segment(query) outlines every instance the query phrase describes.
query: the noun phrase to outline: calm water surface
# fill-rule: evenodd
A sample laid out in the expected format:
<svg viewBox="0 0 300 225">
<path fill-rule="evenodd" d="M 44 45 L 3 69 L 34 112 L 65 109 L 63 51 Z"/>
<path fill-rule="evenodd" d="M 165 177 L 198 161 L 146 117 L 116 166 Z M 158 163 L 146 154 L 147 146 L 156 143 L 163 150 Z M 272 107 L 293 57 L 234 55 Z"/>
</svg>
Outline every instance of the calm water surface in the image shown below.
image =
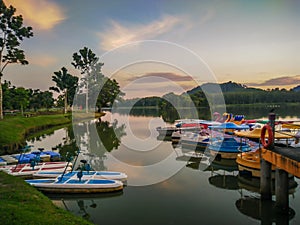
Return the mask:
<svg viewBox="0 0 300 225">
<path fill-rule="evenodd" d="M 107 113 L 101 123 L 111 124 L 117 119 L 114 129 L 119 128 L 117 137 L 108 136 L 110 127 L 94 123 L 85 123 L 74 126 L 75 136 L 80 141 L 79 145 L 82 152 L 80 158 L 89 160 L 95 170 L 118 170 L 128 174 L 128 184 L 122 192 L 106 195 L 82 196 L 71 198 L 67 196 L 50 196 L 55 204 L 96 224 L 106 225 L 119 224 L 210 224 L 287 224 L 300 225 L 300 195 L 299 186 L 291 190 L 289 198 L 291 211 L 291 216 L 287 217 L 276 215 L 272 209 L 272 205 L 262 204 L 259 199 L 257 180 L 245 181 L 239 177 L 235 162 L 221 161 L 215 161 L 207 168 L 206 162 L 193 161 L 183 157 L 183 150 L 179 147 L 174 148 L 170 141 L 164 141 L 159 138 L 154 127 L 166 125 L 164 121 L 158 117 L 132 116 Z M 62 128 L 51 135 L 31 143 L 35 146 L 52 147 L 60 143 L 70 143 L 66 128 Z M 98 130 L 100 138 L 93 137 L 93 126 Z M 114 142 L 114 146 L 104 143 L 108 140 Z M 294 179 L 299 184 L 300 180 Z"/>
</svg>

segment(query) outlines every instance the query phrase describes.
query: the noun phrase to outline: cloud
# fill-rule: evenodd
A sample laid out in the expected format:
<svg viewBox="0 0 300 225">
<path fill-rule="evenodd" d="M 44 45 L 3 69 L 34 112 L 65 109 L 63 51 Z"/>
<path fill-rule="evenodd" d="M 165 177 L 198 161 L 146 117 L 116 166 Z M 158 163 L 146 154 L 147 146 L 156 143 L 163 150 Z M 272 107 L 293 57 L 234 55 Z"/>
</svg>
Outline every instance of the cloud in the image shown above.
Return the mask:
<svg viewBox="0 0 300 225">
<path fill-rule="evenodd" d="M 141 79 L 140 81 L 142 82 L 146 80 L 140 78 L 147 78 L 151 77 L 153 80 L 154 83 L 156 80 L 155 81 L 154 77 L 162 78 L 166 78 L 164 79 L 169 80 L 174 82 L 178 82 L 193 81 L 193 79 L 189 76 L 184 76 L 177 74 L 169 72 L 153 72 L 151 73 L 147 73 L 143 75 L 136 77 L 129 78 L 128 81 L 132 81 L 134 80 Z M 157 82 L 161 82 L 161 80 L 157 78 Z"/>
<path fill-rule="evenodd" d="M 126 98 L 132 98 L 137 96 L 142 97 L 157 96 L 161 96 L 167 93 L 174 92 L 172 93 L 180 94 L 196 86 L 195 81 L 189 76 L 185 76 L 170 72 L 152 72 L 150 73 L 146 73 L 140 76 L 128 77 L 126 79 L 126 84 L 121 85 L 122 87 L 122 91 L 126 93 Z"/>
<path fill-rule="evenodd" d="M 246 83 L 247 86 L 281 86 L 296 85 L 300 83 L 300 75 L 297 75 L 293 76 L 285 76 L 277 78 L 270 79 L 265 81 L 262 83 Z"/>
<path fill-rule="evenodd" d="M 111 27 L 105 31 L 98 34 L 101 40 L 101 48 L 104 50 L 109 50 L 131 42 L 156 38 L 158 36 L 169 32 L 178 25 L 183 22 L 181 18 L 172 16 L 166 14 L 162 19 L 154 21 L 148 24 L 144 24 L 128 27 L 123 26 L 116 21 L 111 21 Z"/>
<path fill-rule="evenodd" d="M 21 14 L 23 17 L 25 22 L 34 28 L 42 30 L 47 30 L 51 29 L 56 25 L 62 21 L 66 19 L 62 9 L 58 5 L 53 2 L 45 0 L 4 0 L 4 1 L 7 6 L 11 5 L 17 9 L 16 14 L 17 15 Z"/>
</svg>

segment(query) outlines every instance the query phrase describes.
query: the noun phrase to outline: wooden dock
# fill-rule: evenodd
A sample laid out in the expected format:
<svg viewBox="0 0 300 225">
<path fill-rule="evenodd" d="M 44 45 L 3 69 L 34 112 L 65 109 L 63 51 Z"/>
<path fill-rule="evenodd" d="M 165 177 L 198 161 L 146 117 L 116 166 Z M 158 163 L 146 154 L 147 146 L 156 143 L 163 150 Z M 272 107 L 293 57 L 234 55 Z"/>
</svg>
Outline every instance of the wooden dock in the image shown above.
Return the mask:
<svg viewBox="0 0 300 225">
<path fill-rule="evenodd" d="M 274 165 L 278 168 L 283 170 L 299 178 L 300 178 L 300 148 L 282 147 L 275 147 L 275 148 L 271 150 L 265 149 L 261 149 L 261 155 L 264 160 Z"/>
<path fill-rule="evenodd" d="M 269 146 L 261 149 L 261 159 L 260 163 L 261 171 L 260 184 L 260 188 L 261 200 L 265 200 L 269 201 L 272 200 L 272 178 L 271 174 L 272 170 L 272 166 L 276 166 L 275 177 L 275 182 L 276 208 L 278 212 L 288 215 L 290 212 L 289 203 L 288 180 L 289 174 L 291 174 L 299 178 L 300 178 L 300 148 L 282 147 L 274 146 L 274 135 L 272 139 Z M 275 129 L 274 127 L 276 115 L 273 113 L 269 113 L 269 124 L 272 130 L 271 134 L 274 134 Z M 286 222 L 282 224 L 288 224 L 288 220 L 284 220 Z"/>
<path fill-rule="evenodd" d="M 291 174 L 299 178 L 300 178 L 300 148 L 276 147 L 272 149 L 261 149 L 261 170 L 260 187 L 261 201 L 272 201 L 272 178 L 271 176 L 272 166 L 276 166 L 275 177 L 275 192 L 276 200 L 275 205 L 276 211 L 280 214 L 286 215 L 284 222 L 279 224 L 289 225 L 288 215 L 292 214 L 291 213 L 291 209 L 289 207 L 289 189 L 288 185 L 289 175 Z"/>
</svg>

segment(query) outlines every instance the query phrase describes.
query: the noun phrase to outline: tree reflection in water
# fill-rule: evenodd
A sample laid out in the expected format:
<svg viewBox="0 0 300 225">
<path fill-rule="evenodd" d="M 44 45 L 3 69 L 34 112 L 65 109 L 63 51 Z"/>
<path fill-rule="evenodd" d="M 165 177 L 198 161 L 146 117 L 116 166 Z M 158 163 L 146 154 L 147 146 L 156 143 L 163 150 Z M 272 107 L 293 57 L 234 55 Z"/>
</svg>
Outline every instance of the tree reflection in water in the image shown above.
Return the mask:
<svg viewBox="0 0 300 225">
<path fill-rule="evenodd" d="M 126 135 L 125 128 L 125 124 L 119 125 L 117 119 L 111 123 L 107 121 L 101 121 L 101 119 L 78 123 L 68 127 L 66 132 L 66 136 L 62 144 L 58 145 L 57 147 L 64 160 L 67 152 L 75 157 L 79 149 L 80 153 L 80 158 L 87 160 L 91 164 L 93 168 L 97 168 L 99 170 L 105 170 L 105 167 L 102 161 L 106 158 L 105 153 L 118 149 L 121 143 L 121 138 Z M 76 129 L 76 133 L 74 133 L 74 129 Z"/>
</svg>

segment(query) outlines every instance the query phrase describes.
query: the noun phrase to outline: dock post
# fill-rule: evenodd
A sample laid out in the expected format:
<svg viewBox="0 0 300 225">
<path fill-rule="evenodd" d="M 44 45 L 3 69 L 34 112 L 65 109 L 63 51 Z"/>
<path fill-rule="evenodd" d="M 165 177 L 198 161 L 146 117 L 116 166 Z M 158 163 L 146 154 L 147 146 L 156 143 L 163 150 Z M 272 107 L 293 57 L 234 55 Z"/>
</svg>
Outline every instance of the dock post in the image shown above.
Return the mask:
<svg viewBox="0 0 300 225">
<path fill-rule="evenodd" d="M 272 198 L 272 164 L 261 158 L 260 164 L 261 168 L 260 187 L 261 199 L 266 200 L 271 200 Z M 276 114 L 274 113 L 269 113 L 268 117 L 270 126 L 272 127 L 272 131 L 274 135 L 275 133 L 275 124 Z M 271 144 L 268 149 L 270 150 L 274 149 L 274 137 L 273 135 L 273 140 L 268 140 L 271 141 Z"/>
<path fill-rule="evenodd" d="M 276 208 L 277 208 L 279 212 L 286 213 L 288 213 L 289 209 L 289 205 L 288 188 L 288 172 L 278 168 L 276 168 L 275 175 L 275 186 L 276 204 Z"/>
<path fill-rule="evenodd" d="M 261 158 L 260 167 L 261 165 L 261 172 L 260 183 L 260 187 L 261 199 L 264 200 L 271 200 L 272 198 L 272 182 L 271 184 L 272 179 L 271 175 L 272 169 L 272 164 L 268 162 Z"/>
<path fill-rule="evenodd" d="M 269 121 L 269 125 L 271 126 L 273 135 L 273 140 L 269 140 L 271 141 L 271 144 L 269 148 L 267 148 L 271 150 L 274 149 L 275 129 L 275 124 L 276 114 L 274 113 L 269 113 L 268 117 Z"/>
</svg>

